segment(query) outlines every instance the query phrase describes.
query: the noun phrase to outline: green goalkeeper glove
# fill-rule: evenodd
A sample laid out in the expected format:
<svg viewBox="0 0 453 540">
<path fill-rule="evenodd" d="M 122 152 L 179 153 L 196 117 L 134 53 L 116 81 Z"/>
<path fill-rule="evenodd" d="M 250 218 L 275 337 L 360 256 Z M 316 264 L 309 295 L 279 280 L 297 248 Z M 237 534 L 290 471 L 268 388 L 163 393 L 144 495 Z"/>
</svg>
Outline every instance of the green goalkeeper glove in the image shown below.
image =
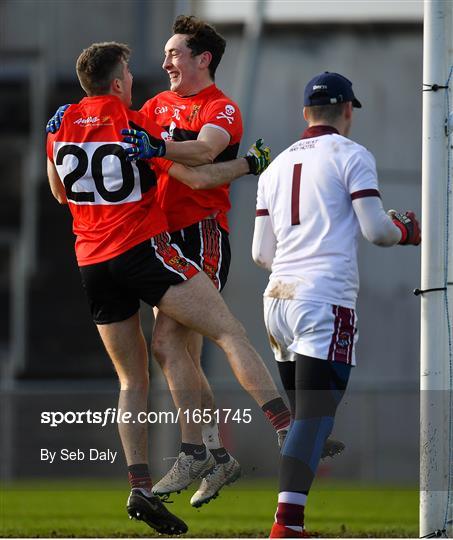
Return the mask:
<svg viewBox="0 0 453 540">
<path fill-rule="evenodd" d="M 244 157 L 248 162 L 250 171 L 249 174 L 260 175 L 269 165 L 271 161 L 271 152 L 270 148 L 264 145 L 264 141 L 260 138 L 248 149 L 247 153 Z"/>
</svg>

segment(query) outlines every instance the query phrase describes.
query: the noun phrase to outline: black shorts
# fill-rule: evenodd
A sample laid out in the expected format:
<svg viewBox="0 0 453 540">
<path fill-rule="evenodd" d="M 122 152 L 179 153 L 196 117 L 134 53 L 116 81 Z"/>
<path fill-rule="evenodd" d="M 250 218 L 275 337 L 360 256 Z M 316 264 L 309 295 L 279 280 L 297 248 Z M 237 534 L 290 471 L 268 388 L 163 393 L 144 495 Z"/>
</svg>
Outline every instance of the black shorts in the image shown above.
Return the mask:
<svg viewBox="0 0 453 540">
<path fill-rule="evenodd" d="M 223 289 L 226 283 L 231 260 L 231 253 L 228 233 L 219 225 L 215 219 L 205 219 L 195 224 L 178 231 L 171 233 L 171 241 L 177 244 L 181 248 L 185 255 L 197 264 L 208 276 L 220 292 Z"/>
<path fill-rule="evenodd" d="M 179 247 L 170 242 L 170 235 L 165 232 L 137 245 L 116 257 L 100 263 L 79 267 L 82 279 L 82 283 L 89 300 L 93 320 L 97 324 L 107 324 L 124 320 L 132 316 L 138 311 L 141 300 L 152 306 L 157 305 L 169 287 L 180 283 L 196 275 L 201 270 L 191 260 L 184 255 Z"/>
</svg>

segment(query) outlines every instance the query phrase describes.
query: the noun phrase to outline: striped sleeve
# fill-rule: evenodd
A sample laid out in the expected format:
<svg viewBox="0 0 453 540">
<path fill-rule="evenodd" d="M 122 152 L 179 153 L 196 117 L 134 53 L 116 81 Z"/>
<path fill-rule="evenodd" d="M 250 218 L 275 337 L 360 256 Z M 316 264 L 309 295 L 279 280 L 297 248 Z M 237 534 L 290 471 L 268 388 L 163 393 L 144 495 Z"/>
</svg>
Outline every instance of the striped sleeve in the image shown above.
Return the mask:
<svg viewBox="0 0 453 540">
<path fill-rule="evenodd" d="M 268 206 L 265 195 L 265 190 L 264 188 L 267 170 L 260 177 L 258 183 L 257 193 L 256 212 L 256 217 L 269 216 Z"/>
<path fill-rule="evenodd" d="M 361 198 L 376 197 L 380 197 L 378 186 L 377 172 L 375 160 L 371 153 L 367 151 L 364 147 L 358 146 L 350 156 L 346 164 L 345 171 L 345 180 L 346 188 L 351 197 L 351 200 L 356 200 Z"/>
<path fill-rule="evenodd" d="M 367 197 L 379 197 L 380 199 L 380 194 L 378 190 L 376 189 L 362 189 L 364 190 L 359 190 L 352 193 L 351 194 L 351 199 L 354 200 Z"/>
</svg>

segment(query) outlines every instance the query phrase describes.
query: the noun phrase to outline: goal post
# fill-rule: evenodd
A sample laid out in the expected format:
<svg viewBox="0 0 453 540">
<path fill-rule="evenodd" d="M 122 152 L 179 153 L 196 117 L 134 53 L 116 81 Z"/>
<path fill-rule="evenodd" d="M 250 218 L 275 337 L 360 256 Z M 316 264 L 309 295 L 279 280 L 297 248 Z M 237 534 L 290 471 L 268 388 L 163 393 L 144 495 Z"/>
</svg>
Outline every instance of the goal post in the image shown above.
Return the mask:
<svg viewBox="0 0 453 540">
<path fill-rule="evenodd" d="M 452 500 L 452 415 L 451 314 L 453 306 L 448 284 L 453 278 L 449 269 L 453 247 L 450 215 L 453 210 L 450 181 L 451 173 L 451 158 L 453 138 L 449 132 L 453 127 L 448 125 L 449 102 L 453 102 L 449 86 L 453 59 L 451 43 L 452 35 L 452 2 L 443 0 L 424 0 L 423 89 L 422 214 L 421 320 L 420 429 L 420 537 L 451 536 Z"/>
</svg>

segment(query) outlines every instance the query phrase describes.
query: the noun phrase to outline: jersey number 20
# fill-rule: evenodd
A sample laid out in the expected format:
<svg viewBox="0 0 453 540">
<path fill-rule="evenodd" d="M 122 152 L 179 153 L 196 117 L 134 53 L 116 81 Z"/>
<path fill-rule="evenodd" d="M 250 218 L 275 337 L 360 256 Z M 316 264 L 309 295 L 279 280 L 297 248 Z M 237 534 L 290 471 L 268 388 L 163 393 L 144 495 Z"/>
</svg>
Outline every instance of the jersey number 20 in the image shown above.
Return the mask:
<svg viewBox="0 0 453 540">
<path fill-rule="evenodd" d="M 101 145 L 95 150 L 91 158 L 91 175 L 98 193 L 107 203 L 118 203 L 126 199 L 134 191 L 135 177 L 132 164 L 127 161 L 123 147 L 118 144 L 110 143 Z M 91 191 L 74 191 L 72 186 L 87 173 L 89 165 L 89 158 L 85 150 L 76 144 L 66 144 L 59 149 L 56 158 L 56 165 L 62 165 L 65 156 L 72 155 L 77 158 L 77 167 L 63 177 L 63 181 L 66 191 L 67 199 L 76 202 L 95 202 L 95 193 Z M 112 155 L 119 159 L 121 171 L 122 184 L 119 189 L 112 191 L 107 188 L 104 181 L 103 166 L 103 159 Z M 136 165 L 139 172 L 141 193 L 148 191 L 156 182 L 155 173 L 143 162 L 137 160 Z"/>
</svg>

